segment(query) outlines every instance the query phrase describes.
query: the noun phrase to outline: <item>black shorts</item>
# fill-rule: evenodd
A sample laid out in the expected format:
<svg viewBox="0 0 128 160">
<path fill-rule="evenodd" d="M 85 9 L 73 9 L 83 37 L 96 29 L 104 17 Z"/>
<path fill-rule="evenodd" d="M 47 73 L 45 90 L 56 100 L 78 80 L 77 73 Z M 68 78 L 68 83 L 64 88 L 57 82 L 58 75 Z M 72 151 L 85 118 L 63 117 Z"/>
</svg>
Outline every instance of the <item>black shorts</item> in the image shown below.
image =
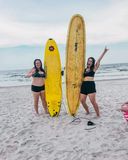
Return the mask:
<svg viewBox="0 0 128 160">
<path fill-rule="evenodd" d="M 40 92 L 44 90 L 45 90 L 45 86 L 44 85 L 42 86 L 37 86 L 31 85 L 31 90 L 34 92 Z"/>
<path fill-rule="evenodd" d="M 81 89 L 80 93 L 83 94 L 87 95 L 92 93 L 96 93 L 96 91 L 95 82 L 93 81 L 83 81 L 81 87 Z"/>
</svg>

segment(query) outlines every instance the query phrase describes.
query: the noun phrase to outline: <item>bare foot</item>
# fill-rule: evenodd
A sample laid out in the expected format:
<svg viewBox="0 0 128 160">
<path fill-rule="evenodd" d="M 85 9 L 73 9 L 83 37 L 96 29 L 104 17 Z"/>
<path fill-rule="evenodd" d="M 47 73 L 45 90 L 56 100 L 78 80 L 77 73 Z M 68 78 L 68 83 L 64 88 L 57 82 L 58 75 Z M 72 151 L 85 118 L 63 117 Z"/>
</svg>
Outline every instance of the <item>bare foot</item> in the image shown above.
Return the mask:
<svg viewBox="0 0 128 160">
<path fill-rule="evenodd" d="M 33 114 L 37 117 L 39 117 L 39 113 L 35 113 Z"/>
<path fill-rule="evenodd" d="M 90 113 L 91 112 L 86 112 L 86 115 L 89 115 Z"/>
<path fill-rule="evenodd" d="M 45 114 L 49 114 L 48 110 L 45 110 Z"/>
</svg>

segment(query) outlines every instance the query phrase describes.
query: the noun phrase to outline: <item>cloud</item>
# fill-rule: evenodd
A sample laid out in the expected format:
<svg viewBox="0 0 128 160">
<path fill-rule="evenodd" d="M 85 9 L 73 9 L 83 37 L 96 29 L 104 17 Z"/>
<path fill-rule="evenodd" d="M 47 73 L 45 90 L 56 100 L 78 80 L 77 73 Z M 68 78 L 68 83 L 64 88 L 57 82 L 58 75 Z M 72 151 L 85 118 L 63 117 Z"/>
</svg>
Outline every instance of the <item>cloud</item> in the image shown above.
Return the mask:
<svg viewBox="0 0 128 160">
<path fill-rule="evenodd" d="M 128 16 L 128 1 L 120 1 L 116 0 L 118 1 L 113 1 L 110 6 L 103 10 L 101 10 L 97 11 L 95 15 L 94 15 L 90 21 L 89 19 L 87 25 L 88 43 L 90 44 L 94 44 L 109 43 L 113 43 L 124 42 L 128 41 L 128 30 L 127 32 L 128 24 L 127 18 Z"/>
<path fill-rule="evenodd" d="M 52 11 L 48 14 L 49 11 L 46 12 L 45 6 L 42 6 L 42 11 L 43 12 L 39 11 L 34 14 L 30 8 L 28 14 L 26 10 L 25 11 L 24 18 L 19 15 L 18 10 L 14 10 L 12 15 L 12 9 L 8 10 L 1 10 L 0 19 L 1 19 L 0 26 L 0 47 L 13 46 L 27 44 L 25 45 L 40 44 L 45 44 L 47 39 L 50 37 L 52 37 L 59 43 L 65 44 L 66 42 L 67 33 L 70 17 L 73 13 L 80 12 L 85 19 L 86 24 L 87 44 L 104 44 L 113 43 L 124 42 L 128 41 L 128 31 L 127 33 L 128 23 L 127 19 L 128 15 L 128 1 L 126 0 L 119 1 L 119 0 L 108 1 L 110 3 L 105 6 L 101 7 L 95 6 L 93 13 L 90 5 L 87 9 L 87 1 L 85 1 L 85 6 L 79 4 L 78 9 L 67 4 L 67 12 L 65 12 L 66 9 L 61 6 L 61 8 L 54 10 L 53 17 L 51 17 Z M 62 9 L 62 13 L 60 12 Z M 34 12 L 34 7 L 33 10 Z M 44 7 L 44 12 L 43 10 Z M 26 13 L 26 18 L 25 16 Z M 31 19 L 30 17 L 31 14 Z M 36 10 L 37 11 L 37 7 Z"/>
<path fill-rule="evenodd" d="M 56 24 L 52 25 L 45 23 L 38 23 L 40 24 L 34 23 L 24 23 L 13 21 L 7 20 L 5 17 L 5 20 L 1 22 L 0 27 L 0 31 L 2 31 L 0 34 L 0 45 L 2 46 L 6 46 L 6 45 L 10 46 L 24 44 L 37 44 L 42 43 L 44 44 L 48 38 L 53 37 L 57 37 L 58 42 L 61 42 L 62 38 L 65 34 L 64 30 L 65 32 L 64 26 L 60 24 Z"/>
</svg>

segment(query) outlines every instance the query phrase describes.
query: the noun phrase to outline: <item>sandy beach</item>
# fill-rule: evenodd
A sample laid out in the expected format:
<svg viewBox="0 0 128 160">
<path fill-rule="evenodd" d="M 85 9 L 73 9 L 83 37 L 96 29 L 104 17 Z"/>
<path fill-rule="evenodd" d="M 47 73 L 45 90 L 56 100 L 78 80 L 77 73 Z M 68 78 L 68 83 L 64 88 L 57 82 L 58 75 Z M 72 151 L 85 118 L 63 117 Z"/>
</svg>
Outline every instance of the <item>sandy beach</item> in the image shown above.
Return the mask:
<svg viewBox="0 0 128 160">
<path fill-rule="evenodd" d="M 101 117 L 97 119 L 93 108 L 88 100 L 88 104 L 90 107 L 91 115 L 86 115 L 84 110 L 80 104 L 77 116 L 77 120 L 73 122 L 73 117 L 69 116 L 66 112 L 65 108 L 66 104 L 64 94 L 63 95 L 63 99 L 61 111 L 59 117 L 52 118 L 45 114 L 42 107 L 40 102 L 39 106 L 41 115 L 37 117 L 34 113 L 33 98 L 31 93 L 30 86 L 10 87 L 6 87 L 0 88 L 0 160 L 116 160 L 128 160 L 128 126 L 124 118 L 122 113 L 118 110 L 123 102 L 128 101 L 128 78 L 123 80 L 96 81 L 97 91 L 97 101 L 100 107 Z M 88 119 L 92 121 L 97 125 L 93 126 L 87 126 Z"/>
</svg>

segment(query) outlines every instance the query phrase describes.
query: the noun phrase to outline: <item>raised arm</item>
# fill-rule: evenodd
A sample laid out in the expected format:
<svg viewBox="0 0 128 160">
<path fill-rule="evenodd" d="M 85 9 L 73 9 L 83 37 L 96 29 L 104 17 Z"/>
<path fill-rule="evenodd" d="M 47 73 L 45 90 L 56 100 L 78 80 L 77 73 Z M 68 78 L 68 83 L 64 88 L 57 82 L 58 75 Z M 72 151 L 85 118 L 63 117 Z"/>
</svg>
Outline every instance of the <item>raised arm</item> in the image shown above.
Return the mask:
<svg viewBox="0 0 128 160">
<path fill-rule="evenodd" d="M 25 76 L 25 78 L 29 78 L 35 73 L 35 69 L 33 67 Z"/>
<path fill-rule="evenodd" d="M 100 64 L 100 62 L 106 53 L 109 49 L 106 47 L 105 48 L 103 52 L 99 58 L 98 59 L 95 65 L 95 71 L 99 68 Z"/>
</svg>

